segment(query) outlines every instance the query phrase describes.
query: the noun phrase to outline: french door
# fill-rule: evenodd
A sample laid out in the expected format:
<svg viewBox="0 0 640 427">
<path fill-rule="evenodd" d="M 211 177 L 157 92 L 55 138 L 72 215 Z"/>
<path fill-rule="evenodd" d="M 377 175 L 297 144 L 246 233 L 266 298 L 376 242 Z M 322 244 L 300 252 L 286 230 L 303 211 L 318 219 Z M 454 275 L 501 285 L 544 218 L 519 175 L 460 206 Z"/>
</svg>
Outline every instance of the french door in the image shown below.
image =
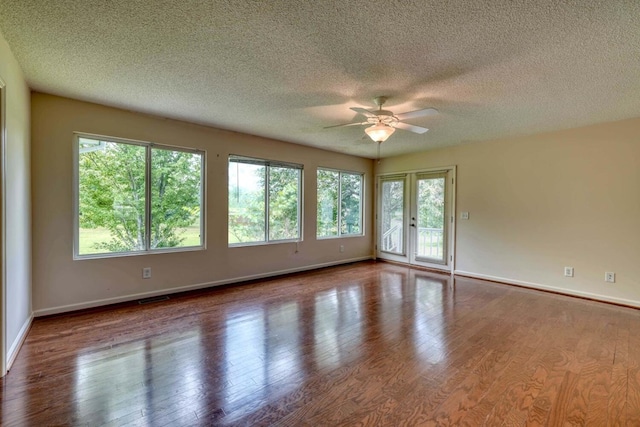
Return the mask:
<svg viewBox="0 0 640 427">
<path fill-rule="evenodd" d="M 455 168 L 449 168 L 442 170 L 417 172 L 379 176 L 378 189 L 377 224 L 378 228 L 377 257 L 432 268 L 451 271 L 453 263 L 453 200 Z"/>
</svg>

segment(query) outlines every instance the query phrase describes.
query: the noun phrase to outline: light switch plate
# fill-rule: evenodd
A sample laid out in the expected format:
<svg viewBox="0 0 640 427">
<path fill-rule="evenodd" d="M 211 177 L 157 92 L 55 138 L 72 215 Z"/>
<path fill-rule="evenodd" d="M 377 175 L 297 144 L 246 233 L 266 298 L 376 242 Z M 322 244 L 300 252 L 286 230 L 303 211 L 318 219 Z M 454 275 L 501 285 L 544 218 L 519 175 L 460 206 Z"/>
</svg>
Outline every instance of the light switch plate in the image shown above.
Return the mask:
<svg viewBox="0 0 640 427">
<path fill-rule="evenodd" d="M 469 212 L 461 212 L 460 217 L 463 220 L 468 220 L 469 218 Z"/>
</svg>

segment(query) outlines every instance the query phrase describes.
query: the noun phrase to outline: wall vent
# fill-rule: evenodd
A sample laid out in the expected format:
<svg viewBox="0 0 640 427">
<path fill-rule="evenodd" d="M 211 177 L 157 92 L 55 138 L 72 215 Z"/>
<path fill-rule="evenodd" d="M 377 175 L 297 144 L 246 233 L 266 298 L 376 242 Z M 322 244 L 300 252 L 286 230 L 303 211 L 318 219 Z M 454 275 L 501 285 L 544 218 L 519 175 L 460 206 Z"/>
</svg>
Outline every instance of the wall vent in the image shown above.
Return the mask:
<svg viewBox="0 0 640 427">
<path fill-rule="evenodd" d="M 164 295 L 166 296 L 160 296 L 147 298 L 138 300 L 138 304 L 142 305 L 144 304 L 148 304 L 158 302 L 165 301 L 170 299 L 169 296 Z"/>
</svg>

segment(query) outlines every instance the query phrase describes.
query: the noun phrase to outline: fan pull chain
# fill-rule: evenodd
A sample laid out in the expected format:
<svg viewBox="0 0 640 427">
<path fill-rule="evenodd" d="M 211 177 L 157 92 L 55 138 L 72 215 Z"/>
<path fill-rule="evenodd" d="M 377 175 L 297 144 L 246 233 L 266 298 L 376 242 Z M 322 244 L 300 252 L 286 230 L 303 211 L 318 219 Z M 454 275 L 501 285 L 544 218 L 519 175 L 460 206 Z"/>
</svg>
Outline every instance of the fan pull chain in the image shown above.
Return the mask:
<svg viewBox="0 0 640 427">
<path fill-rule="evenodd" d="M 377 150 L 377 163 L 380 164 L 380 147 L 382 142 L 378 141 Z"/>
</svg>

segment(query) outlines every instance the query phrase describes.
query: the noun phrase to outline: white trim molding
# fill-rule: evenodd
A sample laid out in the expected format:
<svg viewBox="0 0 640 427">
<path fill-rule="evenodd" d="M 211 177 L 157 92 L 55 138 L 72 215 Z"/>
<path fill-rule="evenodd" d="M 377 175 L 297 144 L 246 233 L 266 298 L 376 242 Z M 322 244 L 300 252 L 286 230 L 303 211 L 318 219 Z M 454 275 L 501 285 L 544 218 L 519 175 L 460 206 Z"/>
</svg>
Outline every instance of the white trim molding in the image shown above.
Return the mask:
<svg viewBox="0 0 640 427">
<path fill-rule="evenodd" d="M 12 344 L 9 348 L 7 355 L 7 371 L 9 371 L 19 352 L 22 346 L 26 339 L 34 318 L 32 313 L 25 322 L 21 328 L 16 338 Z"/>
<path fill-rule="evenodd" d="M 479 279 L 523 287 L 538 290 L 547 291 L 568 296 L 578 297 L 598 301 L 632 307 L 635 308 L 640 308 L 640 301 L 619 298 L 598 294 L 588 292 L 584 292 L 535 283 L 482 274 L 475 273 L 461 270 L 455 270 L 454 274 L 457 275 L 472 278 Z"/>
<path fill-rule="evenodd" d="M 249 281 L 311 270 L 374 259 L 372 255 L 354 258 L 293 268 L 246 276 L 232 278 L 165 289 L 104 299 L 37 310 L 34 313 L 35 317 L 39 317 L 56 314 L 103 306 L 158 296 L 209 288 L 235 283 L 239 284 Z"/>
<path fill-rule="evenodd" d="M 4 377 L 8 369 L 7 332 L 7 298 L 6 249 L 6 163 L 6 147 L 7 143 L 6 116 L 6 84 L 0 76 L 0 377 Z"/>
</svg>

